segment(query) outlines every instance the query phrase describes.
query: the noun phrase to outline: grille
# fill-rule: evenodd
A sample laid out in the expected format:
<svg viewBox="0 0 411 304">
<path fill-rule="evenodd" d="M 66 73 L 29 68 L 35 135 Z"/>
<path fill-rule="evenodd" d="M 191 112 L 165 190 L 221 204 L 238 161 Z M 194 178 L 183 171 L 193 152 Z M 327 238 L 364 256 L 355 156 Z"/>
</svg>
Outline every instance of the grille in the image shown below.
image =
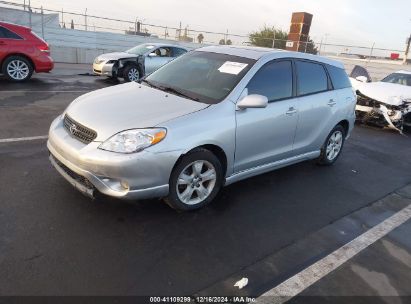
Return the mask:
<svg viewBox="0 0 411 304">
<path fill-rule="evenodd" d="M 84 186 L 89 189 L 94 189 L 94 187 L 92 183 L 86 178 L 76 173 L 70 169 L 62 163 L 55 157 L 50 153 L 51 156 L 56 163 L 60 168 L 64 170 L 65 174 L 66 173 L 72 178 Z"/>
<path fill-rule="evenodd" d="M 71 136 L 77 139 L 82 142 L 87 144 L 91 142 L 97 137 L 97 133 L 93 130 L 90 129 L 78 123 L 66 114 L 64 118 L 64 126 L 65 128 Z"/>
</svg>

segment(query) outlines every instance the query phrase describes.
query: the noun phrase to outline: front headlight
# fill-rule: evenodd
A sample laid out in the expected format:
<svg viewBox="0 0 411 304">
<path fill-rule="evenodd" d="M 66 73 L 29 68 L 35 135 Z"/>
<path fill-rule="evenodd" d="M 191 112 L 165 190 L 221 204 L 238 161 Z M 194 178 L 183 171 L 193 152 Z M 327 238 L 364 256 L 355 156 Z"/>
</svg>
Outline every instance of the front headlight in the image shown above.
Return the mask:
<svg viewBox="0 0 411 304">
<path fill-rule="evenodd" d="M 123 131 L 113 136 L 101 144 L 98 149 L 114 152 L 121 153 L 132 153 L 141 151 L 148 147 L 149 147 L 158 143 L 166 137 L 166 129 L 162 128 L 154 128 L 152 129 L 135 129 Z"/>
</svg>

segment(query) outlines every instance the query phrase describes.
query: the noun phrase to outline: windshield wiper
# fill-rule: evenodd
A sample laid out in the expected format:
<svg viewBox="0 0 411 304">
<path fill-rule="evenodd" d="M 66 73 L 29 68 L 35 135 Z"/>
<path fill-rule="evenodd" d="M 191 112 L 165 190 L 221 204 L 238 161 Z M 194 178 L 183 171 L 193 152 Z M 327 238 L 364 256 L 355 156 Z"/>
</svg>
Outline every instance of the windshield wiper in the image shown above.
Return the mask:
<svg viewBox="0 0 411 304">
<path fill-rule="evenodd" d="M 190 99 L 195 101 L 199 101 L 199 99 L 188 95 L 180 90 L 172 87 L 169 87 L 157 85 L 150 81 L 145 79 L 142 79 L 141 82 L 147 83 L 149 86 L 160 90 L 166 92 L 173 94 Z"/>
<path fill-rule="evenodd" d="M 178 89 L 171 87 L 161 87 L 162 90 L 166 92 L 167 92 L 183 97 L 196 101 L 199 101 L 199 99 L 188 95 L 182 91 Z"/>
<path fill-rule="evenodd" d="M 147 79 L 143 79 L 139 81 L 146 83 L 151 87 L 159 89 L 163 91 L 164 91 L 163 87 L 161 86 L 156 85 L 150 81 L 146 80 Z"/>
</svg>

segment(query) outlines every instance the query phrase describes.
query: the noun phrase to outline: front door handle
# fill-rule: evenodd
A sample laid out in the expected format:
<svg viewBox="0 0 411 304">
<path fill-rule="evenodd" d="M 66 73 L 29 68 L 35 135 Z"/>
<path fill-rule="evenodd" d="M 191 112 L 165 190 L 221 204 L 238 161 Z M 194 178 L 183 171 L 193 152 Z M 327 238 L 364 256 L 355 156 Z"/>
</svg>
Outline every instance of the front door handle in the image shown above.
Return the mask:
<svg viewBox="0 0 411 304">
<path fill-rule="evenodd" d="M 328 105 L 332 107 L 332 106 L 336 105 L 336 101 L 334 99 L 330 99 L 328 103 Z"/>
<path fill-rule="evenodd" d="M 296 112 L 297 114 L 297 109 L 293 108 L 295 107 L 290 107 L 286 113 L 286 115 L 291 116 L 295 114 Z"/>
</svg>

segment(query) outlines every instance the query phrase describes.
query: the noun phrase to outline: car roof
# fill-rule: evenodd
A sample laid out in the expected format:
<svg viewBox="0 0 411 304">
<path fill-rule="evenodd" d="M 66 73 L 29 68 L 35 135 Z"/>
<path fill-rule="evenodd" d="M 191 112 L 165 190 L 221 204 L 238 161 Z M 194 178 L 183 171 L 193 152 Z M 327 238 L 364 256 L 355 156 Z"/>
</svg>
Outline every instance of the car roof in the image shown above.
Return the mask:
<svg viewBox="0 0 411 304">
<path fill-rule="evenodd" d="M 168 44 L 164 43 L 144 43 L 145 45 L 149 45 L 157 47 L 176 47 L 181 48 L 187 50 L 187 48 L 183 46 L 179 45 Z"/>
<path fill-rule="evenodd" d="M 247 46 L 206 46 L 195 50 L 198 51 L 209 52 L 225 54 L 257 60 L 264 58 L 270 59 L 285 58 L 294 58 L 311 60 L 335 66 L 339 68 L 344 68 L 344 66 L 341 62 L 321 56 L 304 53 L 288 51 L 279 49 L 268 48 Z"/>
<path fill-rule="evenodd" d="M 411 71 L 403 70 L 399 70 L 401 71 L 394 72 L 397 73 L 406 74 L 411 75 Z"/>
<path fill-rule="evenodd" d="M 0 25 L 6 27 L 15 28 L 13 29 L 17 29 L 32 30 L 28 27 L 12 23 L 1 21 L 0 20 Z"/>
</svg>

